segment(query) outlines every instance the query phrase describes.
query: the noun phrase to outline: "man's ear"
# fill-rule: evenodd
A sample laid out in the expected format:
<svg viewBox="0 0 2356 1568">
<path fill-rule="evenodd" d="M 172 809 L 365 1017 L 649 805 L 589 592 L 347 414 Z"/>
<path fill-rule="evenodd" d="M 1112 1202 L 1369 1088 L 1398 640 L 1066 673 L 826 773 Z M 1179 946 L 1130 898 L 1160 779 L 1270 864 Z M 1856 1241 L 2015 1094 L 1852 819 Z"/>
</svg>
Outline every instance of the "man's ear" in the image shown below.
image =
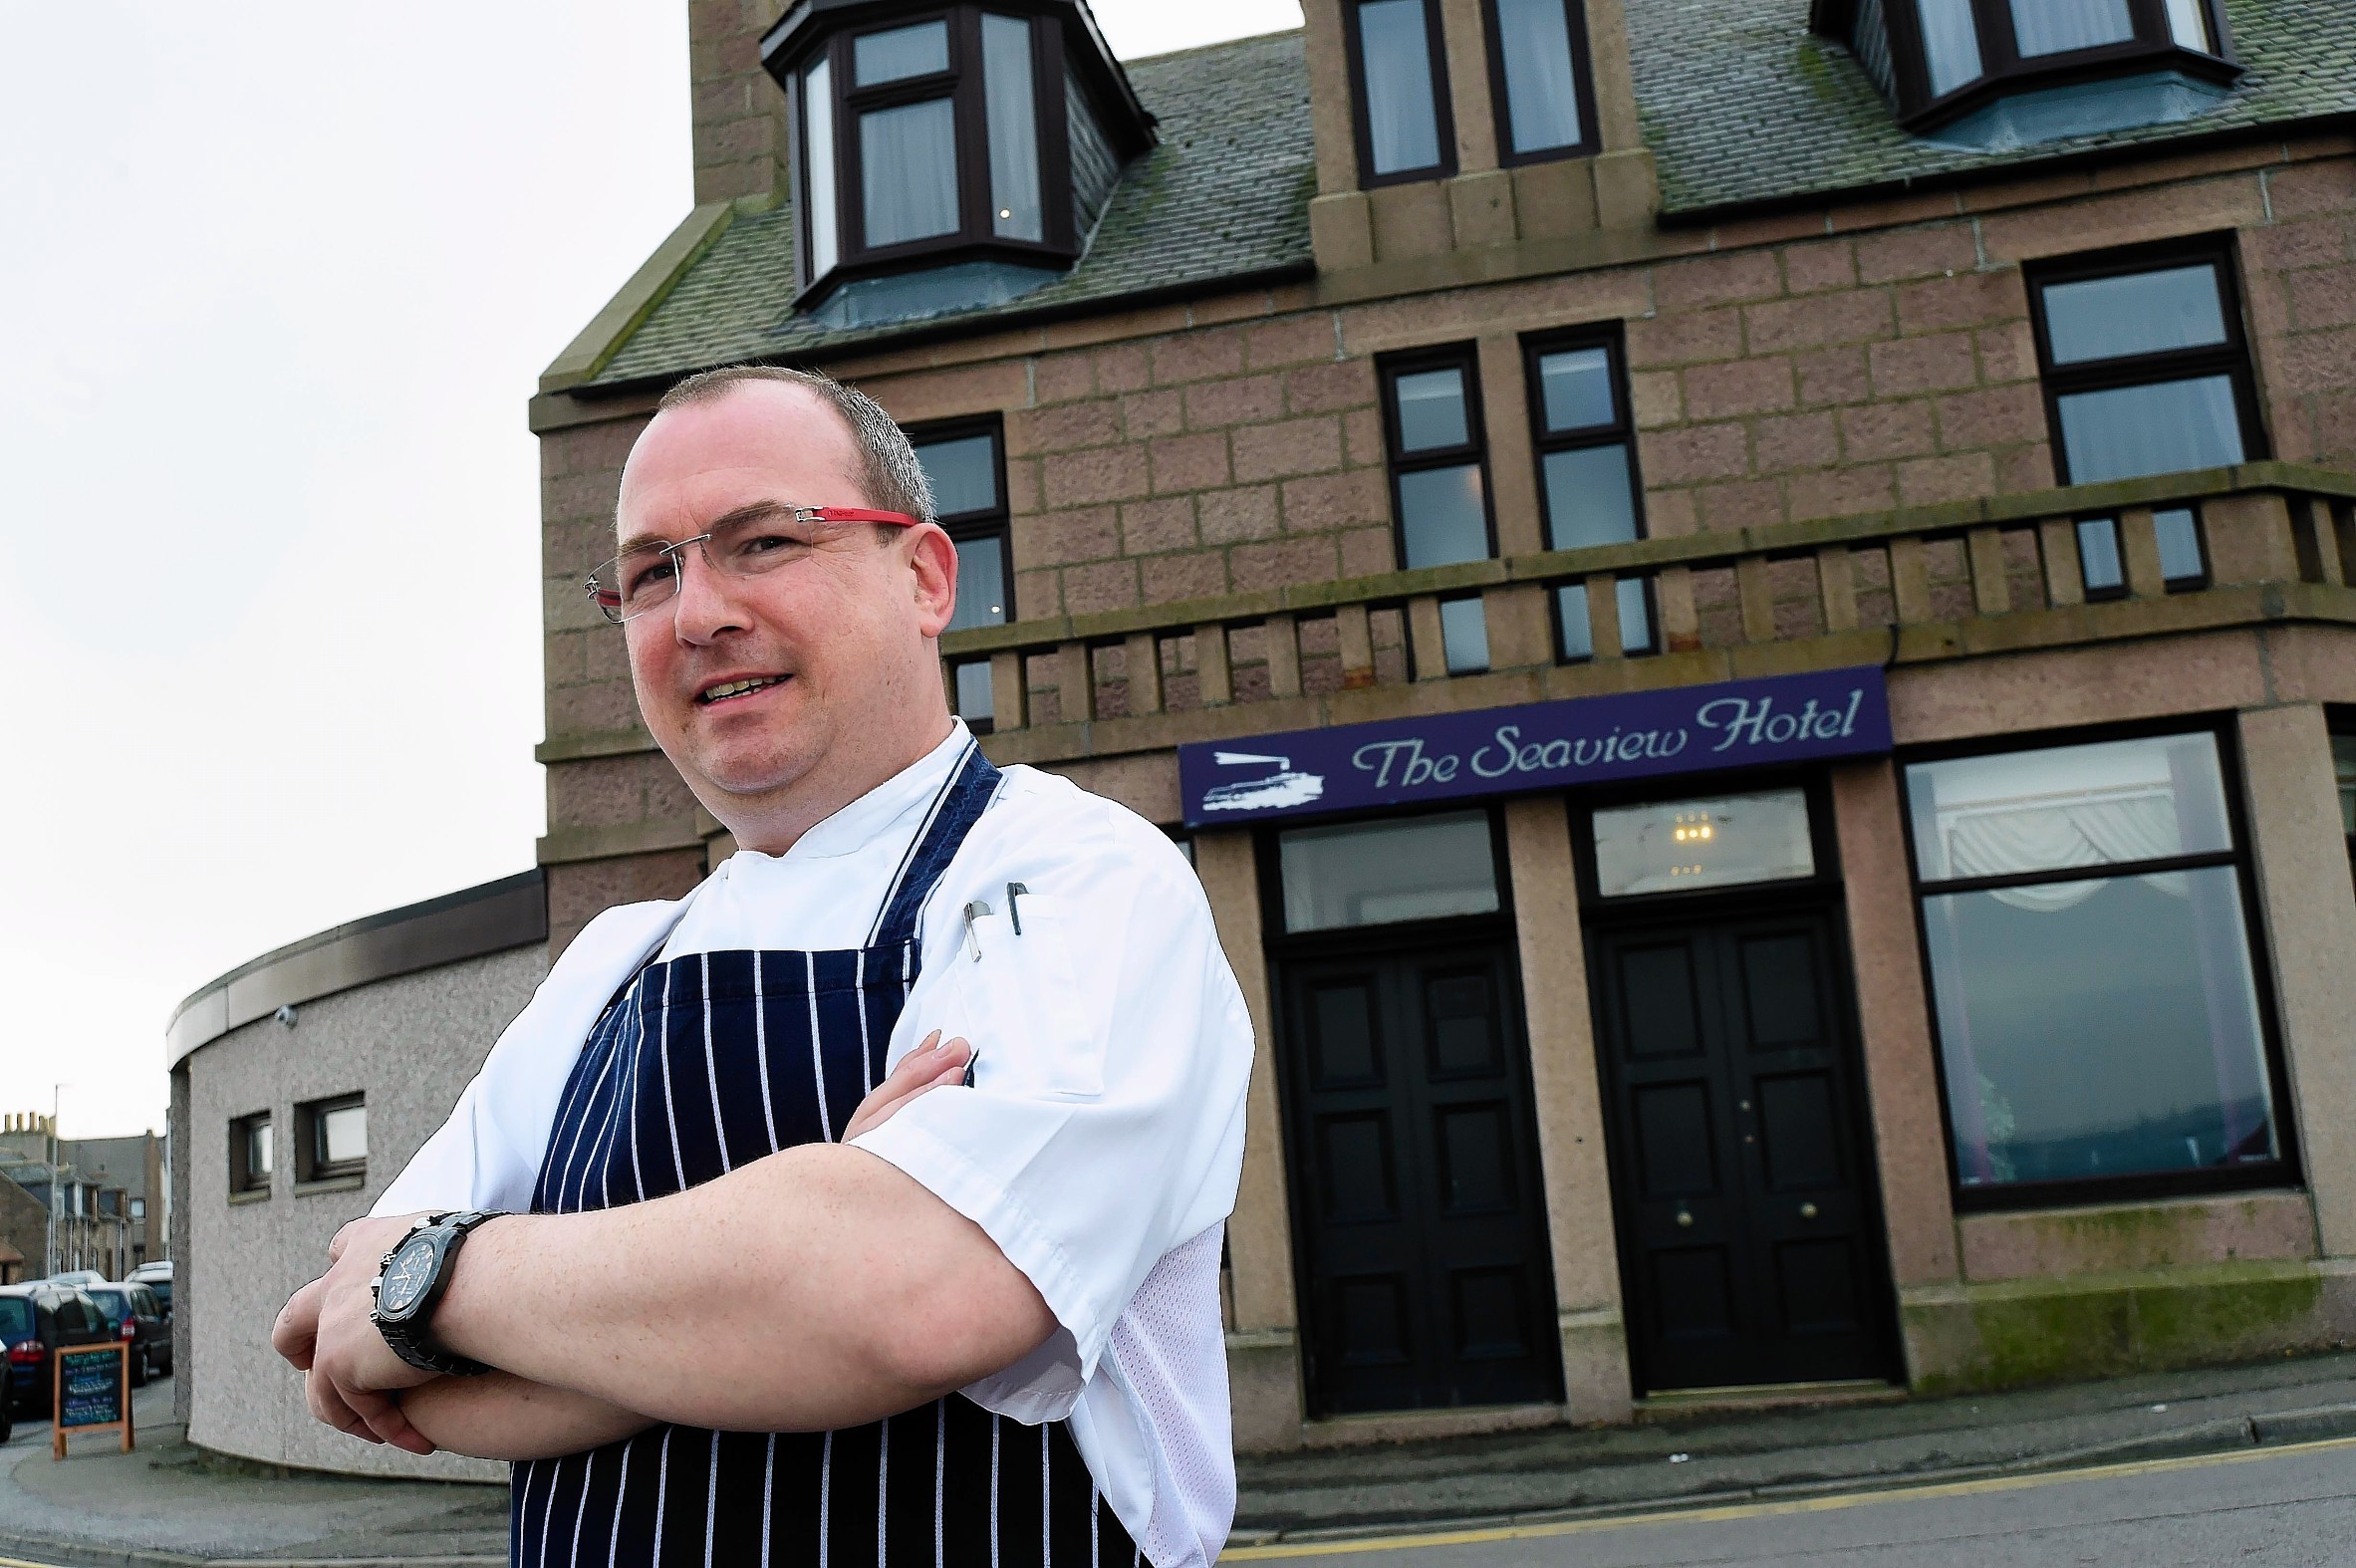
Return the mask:
<svg viewBox="0 0 2356 1568">
<path fill-rule="evenodd" d="M 909 543 L 909 567 L 922 635 L 929 640 L 939 637 L 953 617 L 956 604 L 958 557 L 953 541 L 935 524 L 920 524 L 908 531 L 915 536 Z"/>
</svg>

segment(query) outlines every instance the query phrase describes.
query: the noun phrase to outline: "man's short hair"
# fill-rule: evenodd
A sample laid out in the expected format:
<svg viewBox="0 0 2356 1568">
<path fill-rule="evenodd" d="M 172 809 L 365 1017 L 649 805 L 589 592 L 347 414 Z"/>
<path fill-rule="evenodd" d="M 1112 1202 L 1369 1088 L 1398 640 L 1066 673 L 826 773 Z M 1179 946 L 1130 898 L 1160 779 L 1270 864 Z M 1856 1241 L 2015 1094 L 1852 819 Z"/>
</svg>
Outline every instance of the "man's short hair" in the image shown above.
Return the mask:
<svg viewBox="0 0 2356 1568">
<path fill-rule="evenodd" d="M 807 387 L 842 417 L 861 453 L 860 472 L 849 476 L 859 483 L 871 508 L 906 513 L 927 523 L 936 520 L 936 510 L 929 482 L 908 437 L 891 415 L 873 398 L 822 374 L 780 367 L 739 365 L 702 372 L 675 385 L 658 400 L 657 411 L 717 401 L 736 386 L 751 382 L 781 382 Z"/>
</svg>

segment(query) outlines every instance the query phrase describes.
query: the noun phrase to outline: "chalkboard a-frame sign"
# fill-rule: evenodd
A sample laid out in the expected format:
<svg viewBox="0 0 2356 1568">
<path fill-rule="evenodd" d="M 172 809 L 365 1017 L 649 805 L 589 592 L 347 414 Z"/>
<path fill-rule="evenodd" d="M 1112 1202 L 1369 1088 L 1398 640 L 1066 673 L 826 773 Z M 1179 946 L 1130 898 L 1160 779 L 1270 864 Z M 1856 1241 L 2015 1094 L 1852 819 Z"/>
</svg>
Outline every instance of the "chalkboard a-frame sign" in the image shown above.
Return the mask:
<svg viewBox="0 0 2356 1568">
<path fill-rule="evenodd" d="M 116 1342 L 60 1348 L 55 1356 L 53 1399 L 53 1459 L 65 1458 L 69 1432 L 81 1434 L 120 1432 L 123 1452 L 131 1451 L 134 1445 L 130 1381 L 130 1342 Z"/>
</svg>

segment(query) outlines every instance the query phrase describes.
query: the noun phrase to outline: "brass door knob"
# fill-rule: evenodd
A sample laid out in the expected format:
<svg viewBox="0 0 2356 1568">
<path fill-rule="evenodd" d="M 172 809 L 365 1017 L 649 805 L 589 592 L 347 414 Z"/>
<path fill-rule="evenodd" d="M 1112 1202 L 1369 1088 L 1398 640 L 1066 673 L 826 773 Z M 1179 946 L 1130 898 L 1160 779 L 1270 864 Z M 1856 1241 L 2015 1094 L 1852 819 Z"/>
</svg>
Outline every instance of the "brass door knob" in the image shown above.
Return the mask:
<svg viewBox="0 0 2356 1568">
<path fill-rule="evenodd" d="M 1804 1202 L 1799 1209 L 1800 1217 L 1806 1220 L 1812 1220 L 1818 1217 L 1819 1211 L 1817 1205 L 1812 1202 Z"/>
<path fill-rule="evenodd" d="M 1681 1227 L 1691 1227 L 1694 1223 L 1694 1217 L 1690 1209 L 1681 1207 L 1677 1215 L 1677 1224 Z"/>
</svg>

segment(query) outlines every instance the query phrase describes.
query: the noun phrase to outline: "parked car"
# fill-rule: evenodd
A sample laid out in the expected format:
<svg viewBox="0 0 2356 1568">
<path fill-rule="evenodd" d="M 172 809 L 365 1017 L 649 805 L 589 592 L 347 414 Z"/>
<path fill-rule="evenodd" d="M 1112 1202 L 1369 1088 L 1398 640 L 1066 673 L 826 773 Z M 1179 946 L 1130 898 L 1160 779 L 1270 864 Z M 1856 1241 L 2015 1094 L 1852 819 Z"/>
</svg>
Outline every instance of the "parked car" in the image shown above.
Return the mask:
<svg viewBox="0 0 2356 1568">
<path fill-rule="evenodd" d="M 63 1285 L 80 1286 L 108 1283 L 106 1276 L 100 1271 L 84 1269 L 67 1271 L 51 1276 L 44 1282 Z"/>
<path fill-rule="evenodd" d="M 48 1414 L 52 1398 L 54 1356 L 60 1347 L 107 1342 L 119 1337 L 99 1307 L 78 1287 L 43 1281 L 27 1285 L 0 1287 L 0 1341 L 4 1341 L 14 1408 L 25 1413 Z"/>
<path fill-rule="evenodd" d="M 173 1296 L 174 1264 L 169 1259 L 138 1265 L 127 1275 L 127 1281 L 145 1284 L 154 1291 L 162 1306 L 165 1324 L 168 1328 L 173 1322 Z"/>
<path fill-rule="evenodd" d="M 84 1291 L 105 1315 L 111 1331 L 131 1344 L 129 1372 L 132 1388 L 143 1387 L 154 1373 L 170 1374 L 173 1347 L 161 1304 L 151 1288 L 141 1283 L 93 1285 Z"/>
</svg>

